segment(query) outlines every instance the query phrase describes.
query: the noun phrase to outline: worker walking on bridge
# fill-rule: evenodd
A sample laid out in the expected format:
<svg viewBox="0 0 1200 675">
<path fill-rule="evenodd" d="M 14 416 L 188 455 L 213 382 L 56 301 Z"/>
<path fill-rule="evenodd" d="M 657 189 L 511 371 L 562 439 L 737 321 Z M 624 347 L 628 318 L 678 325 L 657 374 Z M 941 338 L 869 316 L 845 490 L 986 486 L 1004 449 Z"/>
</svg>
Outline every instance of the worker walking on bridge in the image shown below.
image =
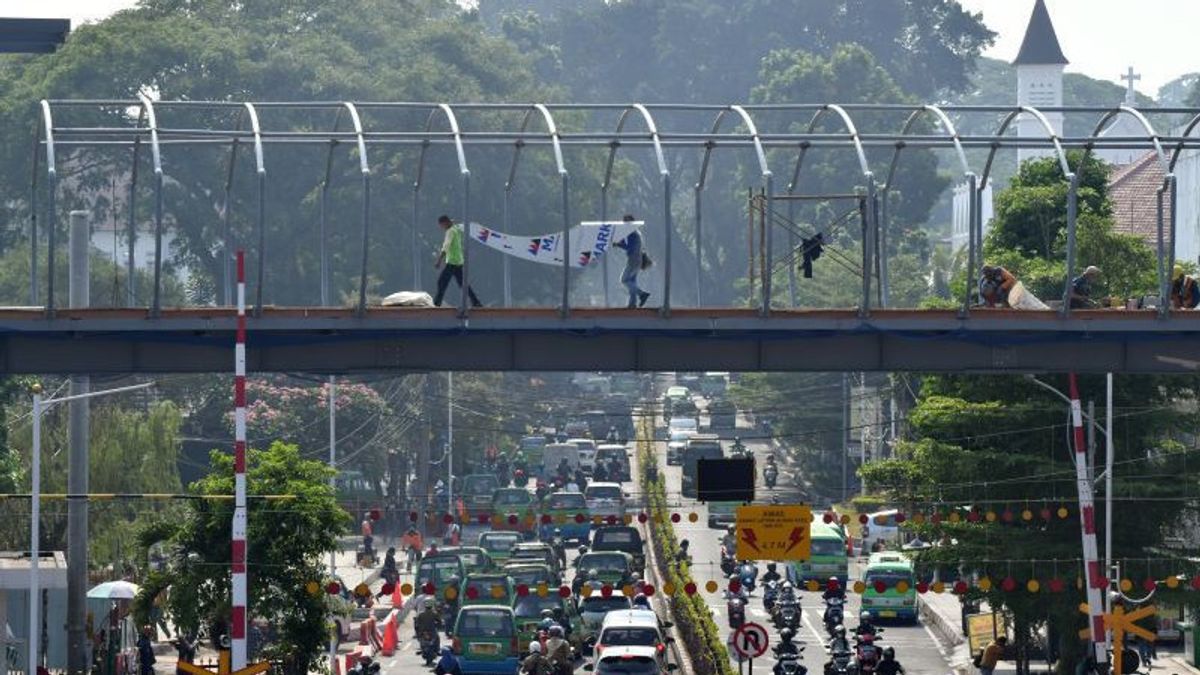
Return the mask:
<svg viewBox="0 0 1200 675">
<path fill-rule="evenodd" d="M 433 301 L 435 306 L 441 306 L 444 294 L 452 278 L 456 280 L 460 288 L 464 288 L 464 280 L 463 269 L 464 265 L 463 236 L 463 225 L 456 224 L 446 215 L 441 215 L 438 220 L 438 224 L 445 232 L 444 239 L 435 264 L 435 268 L 441 268 L 437 283 L 437 290 Z M 481 303 L 468 284 L 463 291 L 468 294 L 472 307 L 482 307 Z"/>
<path fill-rule="evenodd" d="M 627 261 L 621 277 L 621 283 L 629 290 L 629 300 L 626 308 L 643 307 L 651 294 L 640 289 L 637 280 L 638 273 L 650 264 L 650 258 L 644 253 L 642 237 L 639 231 L 634 230 L 622 240 L 617 242 L 615 246 L 624 250 L 627 256 Z M 624 215 L 624 222 L 633 222 L 635 217 L 631 215 Z"/>
</svg>

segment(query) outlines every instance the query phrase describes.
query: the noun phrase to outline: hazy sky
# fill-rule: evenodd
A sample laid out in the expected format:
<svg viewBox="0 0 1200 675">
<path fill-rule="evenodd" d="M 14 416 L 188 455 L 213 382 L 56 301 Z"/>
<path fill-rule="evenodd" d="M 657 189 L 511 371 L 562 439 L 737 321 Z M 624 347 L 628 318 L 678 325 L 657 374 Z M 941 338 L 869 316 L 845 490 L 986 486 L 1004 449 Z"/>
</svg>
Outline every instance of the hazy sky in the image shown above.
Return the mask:
<svg viewBox="0 0 1200 675">
<path fill-rule="evenodd" d="M 1143 76 L 1138 87 L 1144 94 L 1155 95 L 1159 86 L 1187 72 L 1200 71 L 1200 50 L 1194 49 L 1195 30 L 1200 24 L 1200 0 L 1046 0 L 1064 51 L 1071 63 L 1067 70 L 1120 83 L 1119 77 L 1131 65 Z M 983 12 L 985 23 L 999 34 L 996 42 L 986 55 L 1010 61 L 1017 52 L 1034 0 L 959 0 L 967 9 Z M 122 8 L 133 6 L 136 0 L 4 0 L 0 14 L 11 16 L 70 16 L 75 22 L 100 19 Z"/>
</svg>

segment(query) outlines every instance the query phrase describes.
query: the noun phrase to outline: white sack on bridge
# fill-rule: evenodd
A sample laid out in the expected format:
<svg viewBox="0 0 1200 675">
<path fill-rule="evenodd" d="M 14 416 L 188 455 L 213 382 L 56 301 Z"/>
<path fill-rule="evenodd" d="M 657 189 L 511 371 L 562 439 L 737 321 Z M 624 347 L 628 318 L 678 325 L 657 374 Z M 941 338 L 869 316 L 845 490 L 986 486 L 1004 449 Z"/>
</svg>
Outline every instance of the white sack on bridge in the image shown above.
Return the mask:
<svg viewBox="0 0 1200 675">
<path fill-rule="evenodd" d="M 541 235 L 513 235 L 500 232 L 472 222 L 469 233 L 473 240 L 506 254 L 525 260 L 550 265 L 562 266 L 561 232 Z M 572 267 L 585 268 L 597 260 L 615 244 L 643 226 L 645 221 L 624 222 L 620 221 L 584 221 L 577 227 L 569 230 L 569 239 Z"/>
<path fill-rule="evenodd" d="M 1008 299 L 1008 303 L 1011 308 L 1022 310 L 1046 310 L 1050 309 L 1049 307 L 1025 288 L 1022 282 L 1018 281 L 1009 292 Z"/>
</svg>

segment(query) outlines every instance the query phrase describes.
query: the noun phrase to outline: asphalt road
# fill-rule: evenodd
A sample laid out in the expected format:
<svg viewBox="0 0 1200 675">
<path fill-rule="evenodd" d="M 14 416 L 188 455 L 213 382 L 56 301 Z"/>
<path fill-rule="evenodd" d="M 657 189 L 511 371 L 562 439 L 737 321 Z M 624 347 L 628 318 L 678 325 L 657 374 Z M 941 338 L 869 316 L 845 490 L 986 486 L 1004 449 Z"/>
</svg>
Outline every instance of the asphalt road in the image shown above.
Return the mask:
<svg viewBox="0 0 1200 675">
<path fill-rule="evenodd" d="M 682 497 L 679 491 L 681 467 L 665 465 L 665 444 L 662 444 L 660 471 L 666 471 L 668 500 L 683 512 L 680 522 L 675 524 L 677 537 L 689 539 L 693 561 L 692 572 L 698 587 L 702 589 L 709 580 L 714 580 L 723 591 L 729 582 L 720 569 L 720 530 L 707 528 L 707 509 L 705 505 Z M 922 624 L 885 624 L 880 645 L 894 647 L 898 659 L 910 674 L 944 675 L 953 671 L 938 641 Z M 824 650 L 823 604 L 819 593 L 801 592 L 800 596 L 803 613 L 803 627 L 796 638 L 807 645 L 801 661 L 812 675 L 820 675 L 828 658 Z M 778 641 L 778 632 L 771 623 L 762 603 L 762 592 L 756 589 L 747 606 L 746 620 L 760 624 L 768 629 L 772 645 Z M 726 640 L 730 632 L 724 596 L 719 591 L 715 594 L 704 593 L 722 636 Z M 756 493 L 776 495 L 784 503 L 798 501 L 799 494 L 789 494 L 786 487 L 792 484 L 790 477 L 780 476 L 777 490 L 769 491 L 763 483 L 760 469 Z M 746 445 L 756 454 L 759 468 L 764 465 L 770 447 L 764 440 L 747 440 Z M 848 592 L 847 621 L 849 630 L 853 630 L 860 605 L 859 596 Z M 769 651 L 765 657 L 755 662 L 755 672 L 769 673 L 774 664 Z M 752 436 L 745 420 L 739 415 L 739 428 L 744 428 L 746 438 Z M 851 563 L 851 580 L 860 574 L 857 563 Z M 685 516 L 693 511 L 698 514 L 694 524 Z M 760 575 L 766 571 L 765 562 L 759 564 Z M 707 423 L 702 416 L 701 427 Z"/>
</svg>

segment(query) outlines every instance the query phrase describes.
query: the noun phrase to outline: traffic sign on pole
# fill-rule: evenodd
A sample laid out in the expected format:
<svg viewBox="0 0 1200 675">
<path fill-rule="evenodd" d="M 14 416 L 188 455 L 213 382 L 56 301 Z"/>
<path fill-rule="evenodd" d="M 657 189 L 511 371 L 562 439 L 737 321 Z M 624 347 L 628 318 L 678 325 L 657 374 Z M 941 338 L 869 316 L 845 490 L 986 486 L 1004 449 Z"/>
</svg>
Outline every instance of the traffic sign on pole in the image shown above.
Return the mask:
<svg viewBox="0 0 1200 675">
<path fill-rule="evenodd" d="M 769 642 L 768 631 L 762 626 L 755 623 L 745 623 L 731 635 L 734 650 L 738 655 L 750 659 L 759 657 L 766 653 Z"/>
</svg>

